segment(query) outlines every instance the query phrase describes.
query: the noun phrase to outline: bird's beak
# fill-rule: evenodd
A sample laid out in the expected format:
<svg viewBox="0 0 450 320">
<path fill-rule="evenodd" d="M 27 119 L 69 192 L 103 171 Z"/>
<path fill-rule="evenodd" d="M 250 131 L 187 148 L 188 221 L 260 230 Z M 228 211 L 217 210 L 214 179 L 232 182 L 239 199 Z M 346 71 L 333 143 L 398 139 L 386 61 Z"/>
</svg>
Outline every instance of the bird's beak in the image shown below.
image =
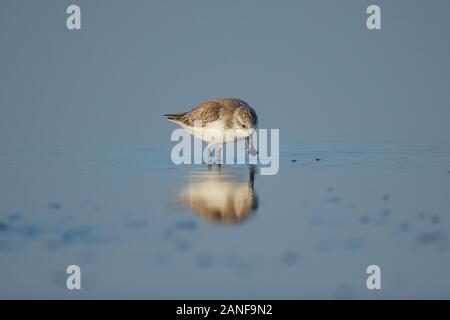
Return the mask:
<svg viewBox="0 0 450 320">
<path fill-rule="evenodd" d="M 254 146 L 252 135 L 251 134 L 248 138 L 249 144 L 249 154 L 253 156 L 256 156 L 258 153 Z"/>
</svg>

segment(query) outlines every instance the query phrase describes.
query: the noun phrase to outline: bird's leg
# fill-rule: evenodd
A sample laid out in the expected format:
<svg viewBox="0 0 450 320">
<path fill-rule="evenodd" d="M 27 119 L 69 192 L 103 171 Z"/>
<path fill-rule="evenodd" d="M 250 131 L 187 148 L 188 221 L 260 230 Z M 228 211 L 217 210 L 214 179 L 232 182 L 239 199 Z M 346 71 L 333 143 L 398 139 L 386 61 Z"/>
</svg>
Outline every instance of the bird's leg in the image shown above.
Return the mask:
<svg viewBox="0 0 450 320">
<path fill-rule="evenodd" d="M 246 137 L 245 139 L 247 143 L 247 147 L 246 151 L 249 152 L 249 147 L 248 149 L 249 145 L 250 141 L 249 143 L 249 137 Z"/>
<path fill-rule="evenodd" d="M 215 148 L 216 164 L 218 164 L 220 166 L 222 162 L 221 157 L 222 144 L 220 142 L 219 144 L 215 144 Z"/>
<path fill-rule="evenodd" d="M 208 144 L 207 147 L 208 161 L 208 165 L 211 165 L 212 163 L 211 145 L 212 144 Z"/>
</svg>

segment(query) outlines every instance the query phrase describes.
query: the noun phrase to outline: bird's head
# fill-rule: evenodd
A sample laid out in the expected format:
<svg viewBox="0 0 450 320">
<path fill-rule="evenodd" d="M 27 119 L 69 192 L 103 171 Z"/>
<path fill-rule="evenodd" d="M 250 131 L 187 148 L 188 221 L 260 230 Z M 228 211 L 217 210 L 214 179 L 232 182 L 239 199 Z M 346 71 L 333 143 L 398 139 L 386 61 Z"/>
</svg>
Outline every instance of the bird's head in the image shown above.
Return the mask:
<svg viewBox="0 0 450 320">
<path fill-rule="evenodd" d="M 237 134 L 241 138 L 245 138 L 253 134 L 256 129 L 258 125 L 258 121 L 257 116 L 255 112 L 251 107 L 247 106 L 242 106 L 236 109 L 234 116 L 234 128 Z"/>
</svg>

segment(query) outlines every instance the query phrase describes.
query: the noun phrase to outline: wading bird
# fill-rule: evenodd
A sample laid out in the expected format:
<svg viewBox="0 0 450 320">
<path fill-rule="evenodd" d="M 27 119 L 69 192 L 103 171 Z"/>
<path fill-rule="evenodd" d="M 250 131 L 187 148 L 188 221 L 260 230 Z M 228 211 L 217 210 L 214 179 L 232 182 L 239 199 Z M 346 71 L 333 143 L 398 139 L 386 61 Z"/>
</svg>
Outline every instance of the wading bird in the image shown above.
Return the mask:
<svg viewBox="0 0 450 320">
<path fill-rule="evenodd" d="M 202 103 L 190 111 L 163 115 L 169 120 L 179 125 L 192 135 L 206 142 L 208 154 L 208 163 L 212 163 L 211 146 L 215 145 L 216 164 L 221 162 L 220 156 L 223 143 L 245 139 L 249 142 L 249 153 L 254 156 L 257 154 L 252 138 L 252 134 L 256 130 L 258 123 L 258 119 L 256 113 L 247 103 L 242 100 L 234 98 L 227 98 L 225 99 L 218 99 L 206 101 Z"/>
</svg>

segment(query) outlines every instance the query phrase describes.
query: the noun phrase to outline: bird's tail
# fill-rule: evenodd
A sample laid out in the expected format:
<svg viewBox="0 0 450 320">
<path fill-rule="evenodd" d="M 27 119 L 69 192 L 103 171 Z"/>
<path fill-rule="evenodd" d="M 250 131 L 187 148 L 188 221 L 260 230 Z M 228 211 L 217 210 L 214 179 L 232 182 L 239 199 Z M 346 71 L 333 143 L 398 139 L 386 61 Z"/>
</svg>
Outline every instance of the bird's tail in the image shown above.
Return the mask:
<svg viewBox="0 0 450 320">
<path fill-rule="evenodd" d="M 183 116 L 185 116 L 187 112 L 181 112 L 183 113 L 167 114 L 163 115 L 169 120 L 175 122 L 180 122 L 182 120 Z"/>
</svg>

